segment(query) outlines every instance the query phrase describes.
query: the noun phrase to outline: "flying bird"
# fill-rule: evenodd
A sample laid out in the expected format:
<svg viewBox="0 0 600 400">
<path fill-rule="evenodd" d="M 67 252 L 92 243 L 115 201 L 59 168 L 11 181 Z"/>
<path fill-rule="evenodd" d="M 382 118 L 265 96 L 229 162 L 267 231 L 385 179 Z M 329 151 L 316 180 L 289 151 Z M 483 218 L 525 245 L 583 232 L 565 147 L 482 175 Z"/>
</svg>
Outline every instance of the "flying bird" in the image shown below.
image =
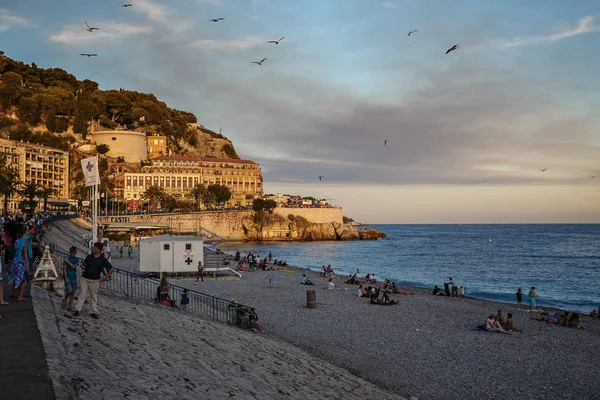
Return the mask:
<svg viewBox="0 0 600 400">
<path fill-rule="evenodd" d="M 546 168 L 542 169 L 538 169 L 542 172 L 544 172 L 548 169 Z"/>
<path fill-rule="evenodd" d="M 98 30 L 100 28 L 94 27 L 90 27 L 86 21 L 84 21 L 86 31 L 91 32 L 94 30 Z"/>
<path fill-rule="evenodd" d="M 412 36 L 410 35 L 412 34 L 418 31 L 419 30 L 414 29 L 412 30 L 408 33 L 408 36 Z"/>
<path fill-rule="evenodd" d="M 266 42 L 269 43 L 273 43 L 277 45 L 278 45 L 280 41 L 284 39 L 284 37 L 282 37 L 278 40 L 273 40 Z"/>
<path fill-rule="evenodd" d="M 321 182 L 323 177 L 324 179 L 324 176 L 319 176 L 319 179 Z"/>
<path fill-rule="evenodd" d="M 445 54 L 447 54 L 458 49 L 461 46 L 458 44 L 453 45 L 452 47 L 447 50 Z"/>
<path fill-rule="evenodd" d="M 214 18 L 208 21 L 211 22 L 215 22 L 215 23 L 226 19 L 224 18 L 220 17 L 218 18 Z"/>
<path fill-rule="evenodd" d="M 250 63 L 256 63 L 254 64 L 262 65 L 262 63 L 268 58 L 266 57 L 261 60 L 259 61 L 253 61 Z"/>
<path fill-rule="evenodd" d="M 384 146 L 387 146 L 387 141 L 389 140 L 384 140 Z"/>
<path fill-rule="evenodd" d="M 128 4 L 130 3 L 122 5 L 122 8 L 132 7 L 132 4 Z"/>
<path fill-rule="evenodd" d="M 597 177 L 595 175 L 591 177 L 591 179 L 595 179 Z"/>
<path fill-rule="evenodd" d="M 96 57 L 97 55 L 98 54 L 90 53 L 82 53 L 79 55 L 83 56 L 87 56 L 88 58 L 91 57 Z"/>
</svg>

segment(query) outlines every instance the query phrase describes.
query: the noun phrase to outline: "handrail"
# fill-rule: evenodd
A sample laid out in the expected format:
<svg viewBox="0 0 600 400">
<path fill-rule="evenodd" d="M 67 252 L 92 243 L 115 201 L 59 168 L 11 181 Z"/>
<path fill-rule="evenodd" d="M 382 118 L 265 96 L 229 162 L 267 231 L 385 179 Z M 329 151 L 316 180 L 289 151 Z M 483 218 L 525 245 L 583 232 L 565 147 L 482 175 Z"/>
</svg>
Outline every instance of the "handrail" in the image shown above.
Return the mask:
<svg viewBox="0 0 600 400">
<path fill-rule="evenodd" d="M 257 318 L 255 308 L 227 300 L 169 283 L 169 293 L 168 298 L 162 297 L 162 301 L 171 301 L 173 307 L 180 303 L 181 296 L 186 289 L 189 301 L 185 310 L 186 312 L 210 318 L 214 321 L 235 325 L 247 329 L 254 329 Z M 134 298 L 158 303 L 161 298 L 159 290 L 161 285 L 160 281 L 143 274 L 131 272 L 113 267 L 113 272 L 110 279 L 103 283 L 100 288 L 120 295 L 124 295 L 128 298 Z"/>
<path fill-rule="evenodd" d="M 258 318 L 256 313 L 255 308 L 193 290 L 169 283 L 169 297 L 172 301 L 172 307 L 179 303 L 184 290 L 187 290 L 189 303 L 184 310 L 188 313 L 211 319 L 215 321 L 237 326 L 246 329 L 255 329 Z M 113 272 L 110 279 L 106 281 L 100 286 L 101 290 L 123 295 L 128 299 L 139 299 L 159 303 L 161 298 L 159 291 L 161 285 L 161 281 L 140 273 L 131 272 L 113 267 Z M 65 257 L 69 256 L 68 252 L 63 248 L 48 238 L 47 242 L 50 247 L 52 253 Z"/>
</svg>

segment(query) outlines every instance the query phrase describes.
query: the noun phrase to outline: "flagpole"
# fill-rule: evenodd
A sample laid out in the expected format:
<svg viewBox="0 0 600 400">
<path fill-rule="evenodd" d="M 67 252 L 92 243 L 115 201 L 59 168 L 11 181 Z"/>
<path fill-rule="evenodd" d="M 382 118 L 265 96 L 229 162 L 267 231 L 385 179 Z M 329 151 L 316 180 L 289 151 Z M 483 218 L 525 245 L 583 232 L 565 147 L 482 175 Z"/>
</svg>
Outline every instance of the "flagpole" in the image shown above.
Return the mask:
<svg viewBox="0 0 600 400">
<path fill-rule="evenodd" d="M 99 182 L 96 180 L 94 187 L 94 194 L 93 227 L 93 243 L 96 243 L 98 240 L 98 220 L 97 218 L 99 202 L 98 196 L 99 188 Z M 98 170 L 99 167 L 98 162 L 98 157 L 96 154 L 95 166 Z"/>
</svg>

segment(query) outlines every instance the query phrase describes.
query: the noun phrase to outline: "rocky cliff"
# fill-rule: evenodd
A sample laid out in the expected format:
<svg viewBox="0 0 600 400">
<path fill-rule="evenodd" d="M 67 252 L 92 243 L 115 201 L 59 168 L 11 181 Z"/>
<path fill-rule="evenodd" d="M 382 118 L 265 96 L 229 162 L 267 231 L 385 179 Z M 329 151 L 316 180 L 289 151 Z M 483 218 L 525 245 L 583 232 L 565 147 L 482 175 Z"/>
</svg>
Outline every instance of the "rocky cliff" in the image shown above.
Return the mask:
<svg viewBox="0 0 600 400">
<path fill-rule="evenodd" d="M 251 217 L 249 216 L 242 219 L 242 227 L 244 234 L 246 240 L 255 241 L 284 241 L 288 240 L 305 241 L 340 240 L 376 240 L 380 238 L 385 238 L 386 234 L 376 229 L 359 229 L 356 227 L 348 224 L 332 223 L 314 223 L 308 222 L 305 218 L 298 216 L 290 215 L 286 218 L 279 215 L 258 213 Z"/>
</svg>

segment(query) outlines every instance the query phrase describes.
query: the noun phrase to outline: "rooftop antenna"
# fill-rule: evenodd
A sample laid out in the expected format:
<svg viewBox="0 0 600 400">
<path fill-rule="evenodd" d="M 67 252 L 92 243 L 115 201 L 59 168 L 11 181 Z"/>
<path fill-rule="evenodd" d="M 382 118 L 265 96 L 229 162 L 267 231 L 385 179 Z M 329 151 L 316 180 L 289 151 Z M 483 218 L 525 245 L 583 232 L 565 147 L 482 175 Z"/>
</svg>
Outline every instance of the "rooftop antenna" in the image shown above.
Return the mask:
<svg viewBox="0 0 600 400">
<path fill-rule="evenodd" d="M 220 135 L 222 132 L 222 127 L 220 127 L 219 132 Z"/>
</svg>

